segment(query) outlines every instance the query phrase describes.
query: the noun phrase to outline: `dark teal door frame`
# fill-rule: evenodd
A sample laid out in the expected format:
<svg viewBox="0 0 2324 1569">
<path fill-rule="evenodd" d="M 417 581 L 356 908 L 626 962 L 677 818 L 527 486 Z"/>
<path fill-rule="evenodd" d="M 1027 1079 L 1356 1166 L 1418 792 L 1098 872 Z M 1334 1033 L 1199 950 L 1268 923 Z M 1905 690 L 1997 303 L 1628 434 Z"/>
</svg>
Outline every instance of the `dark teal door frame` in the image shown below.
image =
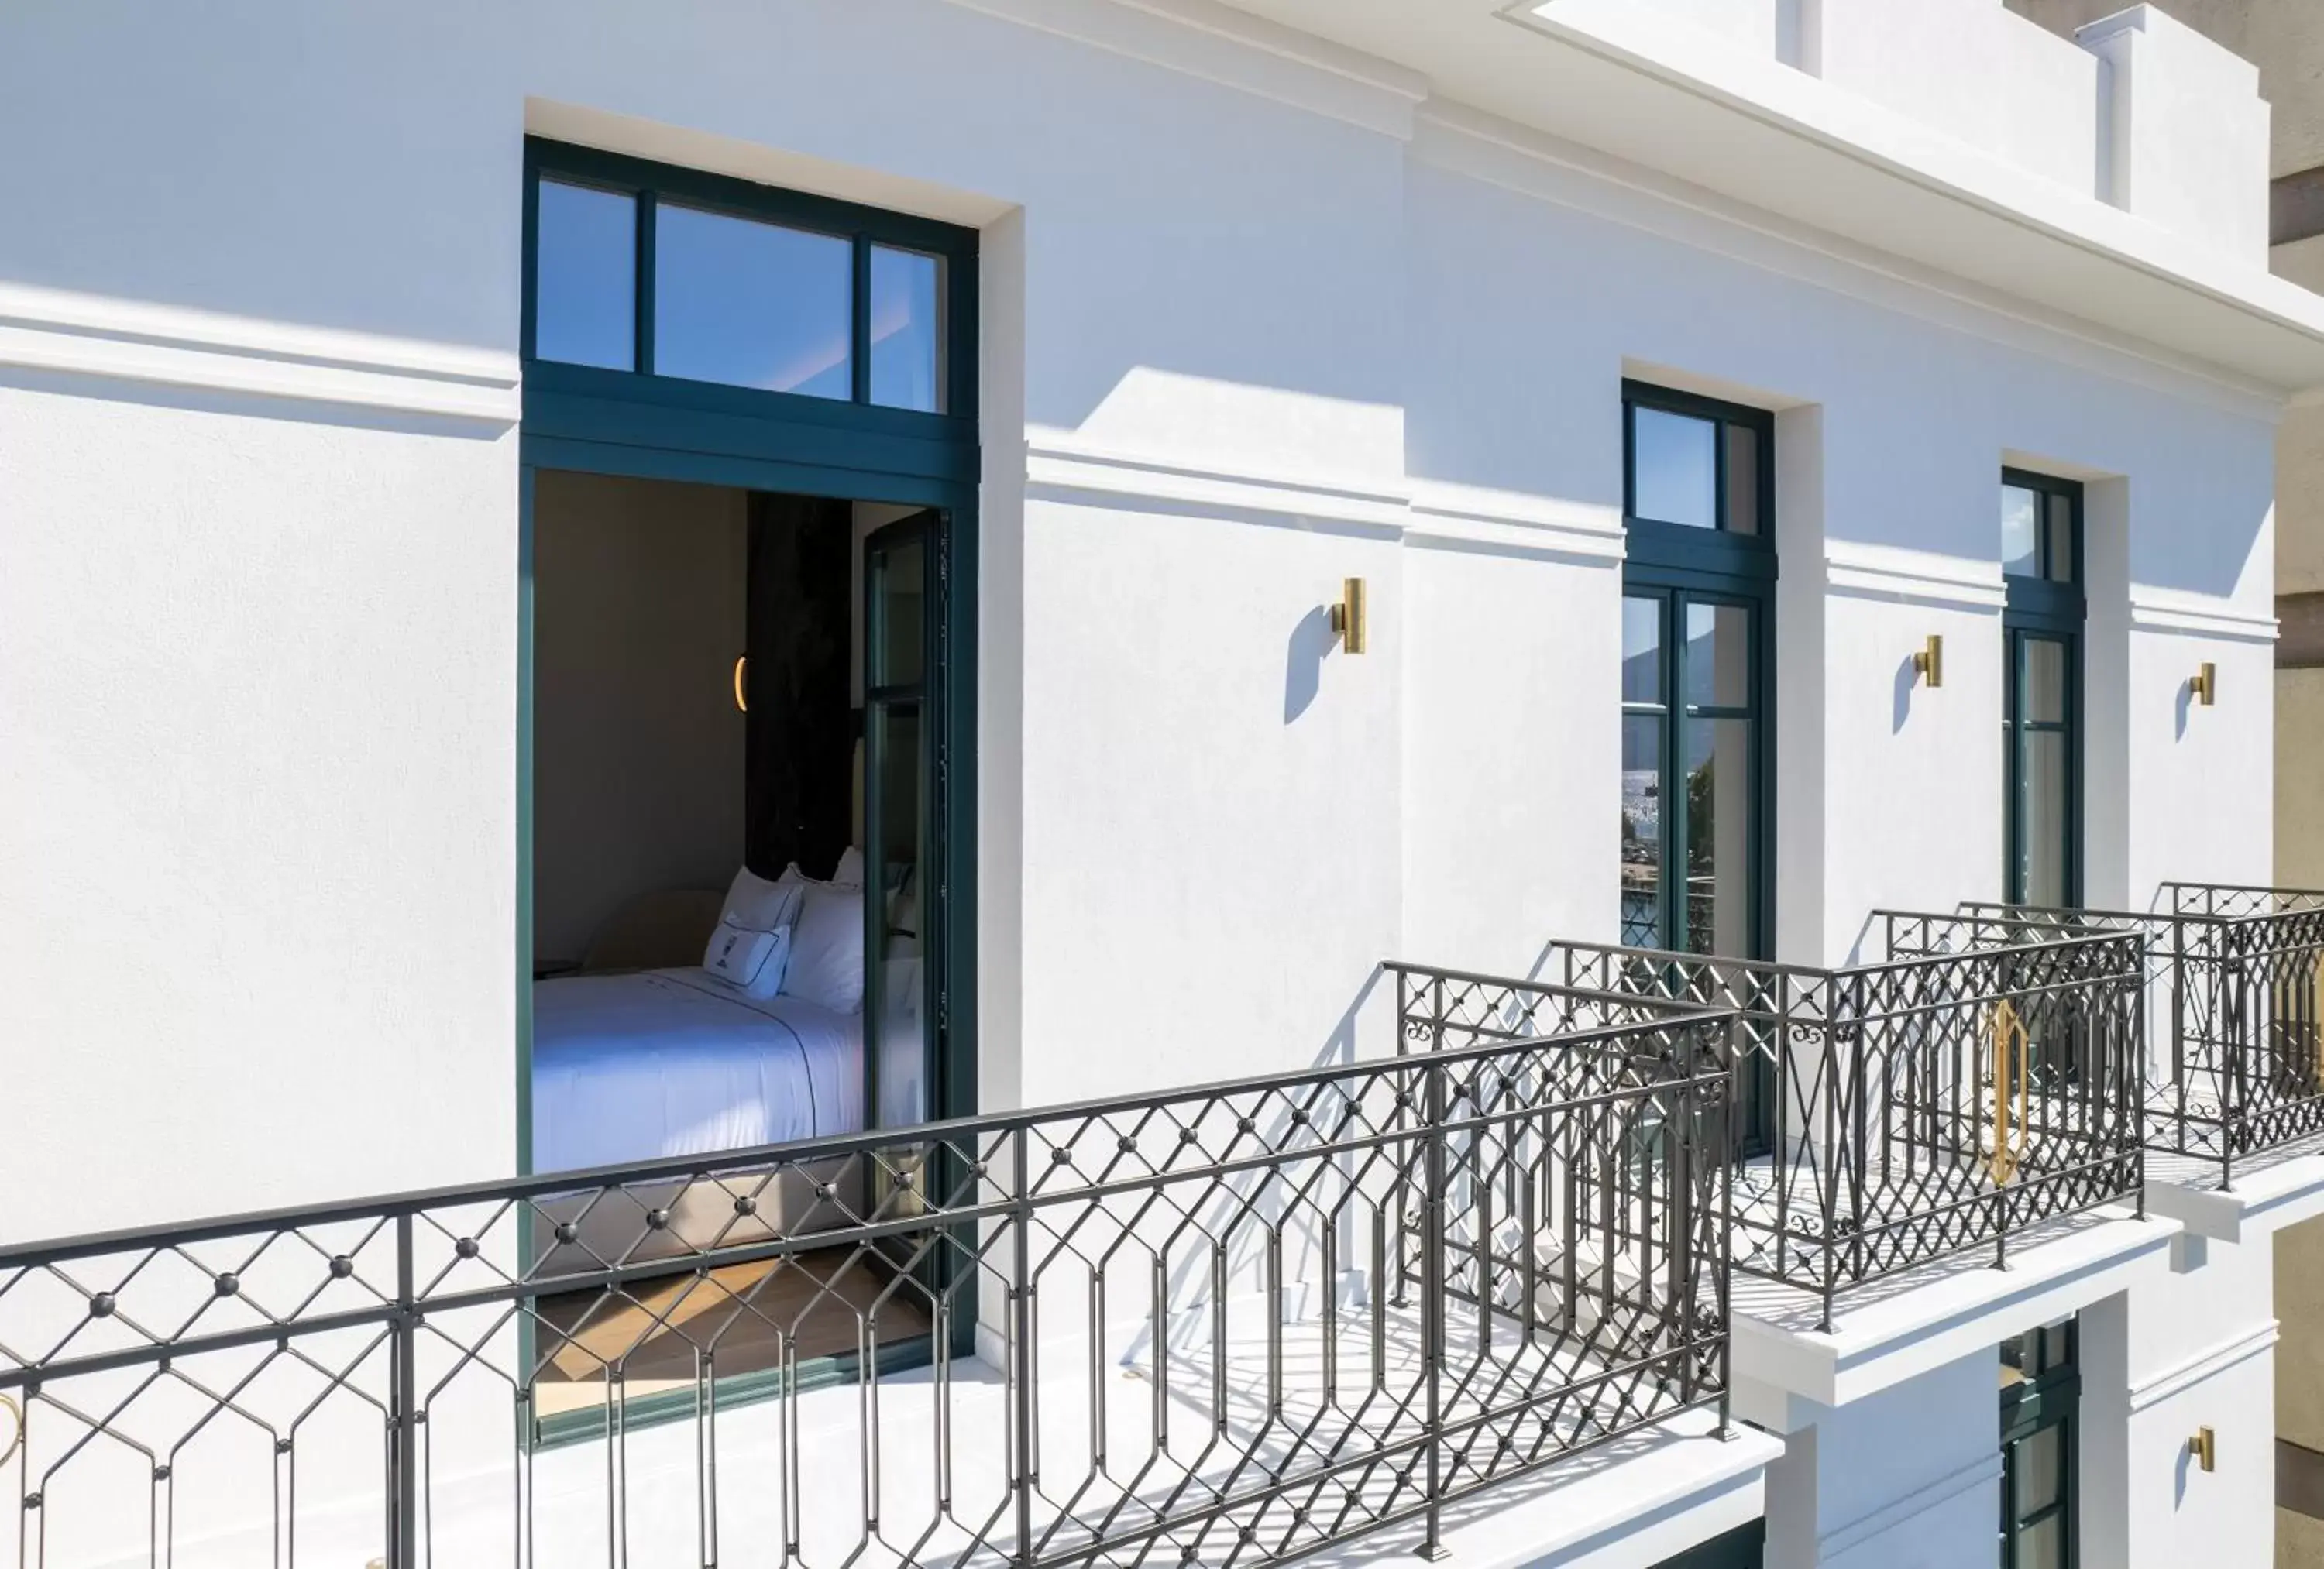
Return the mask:
<svg viewBox="0 0 2324 1569">
<path fill-rule="evenodd" d="M 978 539 L 977 234 L 945 224 L 538 139 L 527 139 L 524 163 L 523 410 L 520 435 L 517 940 L 519 1164 L 530 1170 L 531 1051 L 533 475 L 543 468 L 930 509 L 931 596 L 946 607 L 927 649 L 932 864 L 926 868 L 924 963 L 929 974 L 928 1111 L 938 1117 L 975 1109 L 975 674 Z M 837 399 L 653 374 L 655 204 L 666 197 L 699 207 L 847 238 L 854 248 L 853 397 Z M 636 202 L 635 369 L 617 370 L 535 358 L 540 185 L 544 179 L 631 196 Z M 878 406 L 869 399 L 868 258 L 873 246 L 903 248 L 942 259 L 945 323 L 942 413 Z"/>
</svg>

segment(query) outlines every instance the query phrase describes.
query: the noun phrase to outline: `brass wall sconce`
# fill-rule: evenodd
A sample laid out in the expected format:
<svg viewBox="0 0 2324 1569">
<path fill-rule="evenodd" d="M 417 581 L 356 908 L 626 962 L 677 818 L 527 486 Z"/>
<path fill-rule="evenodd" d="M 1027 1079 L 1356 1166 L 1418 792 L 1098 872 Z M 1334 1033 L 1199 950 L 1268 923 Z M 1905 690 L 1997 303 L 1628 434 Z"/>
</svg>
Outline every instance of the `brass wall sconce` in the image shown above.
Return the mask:
<svg viewBox="0 0 2324 1569">
<path fill-rule="evenodd" d="M 1913 665 L 1916 674 L 1924 680 L 1927 686 L 1932 689 L 1943 686 L 1943 640 L 1941 635 L 1932 634 L 1927 638 L 1924 648 L 1913 656 Z"/>
<path fill-rule="evenodd" d="M 1344 579 L 1342 601 L 1330 608 L 1330 628 L 1342 640 L 1345 652 L 1351 655 L 1365 654 L 1368 645 L 1368 622 L 1365 580 L 1359 576 Z"/>
<path fill-rule="evenodd" d="M 733 700 L 738 711 L 747 713 L 747 655 L 738 656 L 733 668 L 732 682 Z"/>
<path fill-rule="evenodd" d="M 2188 1449 L 2201 1471 L 2210 1473 L 2214 1471 L 2216 1459 L 2214 1429 L 2208 1426 L 2202 1426 L 2188 1442 Z"/>
<path fill-rule="evenodd" d="M 2216 698 L 2216 665 L 2207 661 L 2200 665 L 2197 674 L 2189 680 L 2189 689 L 2193 701 L 2198 706 L 2209 707 L 2213 705 Z"/>
</svg>

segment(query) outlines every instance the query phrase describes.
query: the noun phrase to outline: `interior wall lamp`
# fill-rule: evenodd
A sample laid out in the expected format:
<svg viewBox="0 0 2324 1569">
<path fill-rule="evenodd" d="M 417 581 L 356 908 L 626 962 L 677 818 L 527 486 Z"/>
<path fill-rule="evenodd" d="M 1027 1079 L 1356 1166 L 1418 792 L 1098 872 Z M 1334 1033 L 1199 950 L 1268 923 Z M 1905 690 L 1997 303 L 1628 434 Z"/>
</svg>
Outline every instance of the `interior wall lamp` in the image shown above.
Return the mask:
<svg viewBox="0 0 2324 1569">
<path fill-rule="evenodd" d="M 2215 1469 L 2216 1455 L 2214 1429 L 2208 1426 L 2203 1426 L 2188 1440 L 2188 1449 L 2201 1471 L 2211 1473 Z"/>
<path fill-rule="evenodd" d="M 1330 628 L 1342 640 L 1345 652 L 1351 655 L 1365 654 L 1368 645 L 1368 620 L 1365 580 L 1359 576 L 1344 579 L 1342 600 L 1330 608 Z"/>
<path fill-rule="evenodd" d="M 2189 679 L 2189 689 L 2193 701 L 2199 706 L 2209 707 L 2214 704 L 2216 694 L 2216 665 L 2207 661 L 2200 665 L 2196 674 Z"/>
<path fill-rule="evenodd" d="M 1943 686 L 1943 640 L 1941 635 L 1932 634 L 1926 639 L 1925 647 L 1913 656 L 1913 665 L 1916 674 L 1924 680 L 1927 686 L 1932 689 Z"/>
</svg>

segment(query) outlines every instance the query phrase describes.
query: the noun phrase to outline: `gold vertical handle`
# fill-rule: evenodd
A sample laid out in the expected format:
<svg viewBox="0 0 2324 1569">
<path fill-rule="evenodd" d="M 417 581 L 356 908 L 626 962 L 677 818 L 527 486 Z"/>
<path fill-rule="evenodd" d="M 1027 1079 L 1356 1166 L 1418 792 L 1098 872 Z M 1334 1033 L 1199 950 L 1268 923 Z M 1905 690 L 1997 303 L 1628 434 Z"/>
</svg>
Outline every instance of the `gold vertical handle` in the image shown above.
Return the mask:
<svg viewBox="0 0 2324 1569">
<path fill-rule="evenodd" d="M 0 1450 L 0 1466 L 4 1466 L 14 1456 L 23 1443 L 25 1424 L 22 1407 L 14 1399 L 5 1394 L 0 1394 L 0 1407 L 6 1408 L 11 1419 L 12 1430 L 6 1447 Z"/>
<path fill-rule="evenodd" d="M 1994 1051 L 1994 1151 L 1987 1168 L 1997 1186 L 2006 1186 L 2022 1166 L 2030 1120 L 2030 1037 L 2015 1006 L 2006 999 L 1996 1002 L 1987 1026 Z M 2013 1045 L 2015 1060 L 2015 1119 L 2013 1126 L 2011 1100 Z"/>
<path fill-rule="evenodd" d="M 747 654 L 737 658 L 733 668 L 732 678 L 733 698 L 737 711 L 747 714 Z"/>
</svg>

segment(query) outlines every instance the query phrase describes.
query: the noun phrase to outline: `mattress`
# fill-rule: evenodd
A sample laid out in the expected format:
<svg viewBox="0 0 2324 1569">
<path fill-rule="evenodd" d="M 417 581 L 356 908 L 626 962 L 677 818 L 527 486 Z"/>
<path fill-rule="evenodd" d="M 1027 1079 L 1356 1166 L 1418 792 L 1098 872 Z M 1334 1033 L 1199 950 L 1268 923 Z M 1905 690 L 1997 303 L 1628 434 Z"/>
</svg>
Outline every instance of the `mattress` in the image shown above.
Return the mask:
<svg viewBox="0 0 2324 1569">
<path fill-rule="evenodd" d="M 740 996 L 698 968 L 554 978 L 535 985 L 532 1060 L 532 1170 L 545 1172 L 695 1154 L 856 1132 L 863 1126 L 862 1016 L 837 1014 L 787 995 L 757 1000 Z"/>
</svg>

